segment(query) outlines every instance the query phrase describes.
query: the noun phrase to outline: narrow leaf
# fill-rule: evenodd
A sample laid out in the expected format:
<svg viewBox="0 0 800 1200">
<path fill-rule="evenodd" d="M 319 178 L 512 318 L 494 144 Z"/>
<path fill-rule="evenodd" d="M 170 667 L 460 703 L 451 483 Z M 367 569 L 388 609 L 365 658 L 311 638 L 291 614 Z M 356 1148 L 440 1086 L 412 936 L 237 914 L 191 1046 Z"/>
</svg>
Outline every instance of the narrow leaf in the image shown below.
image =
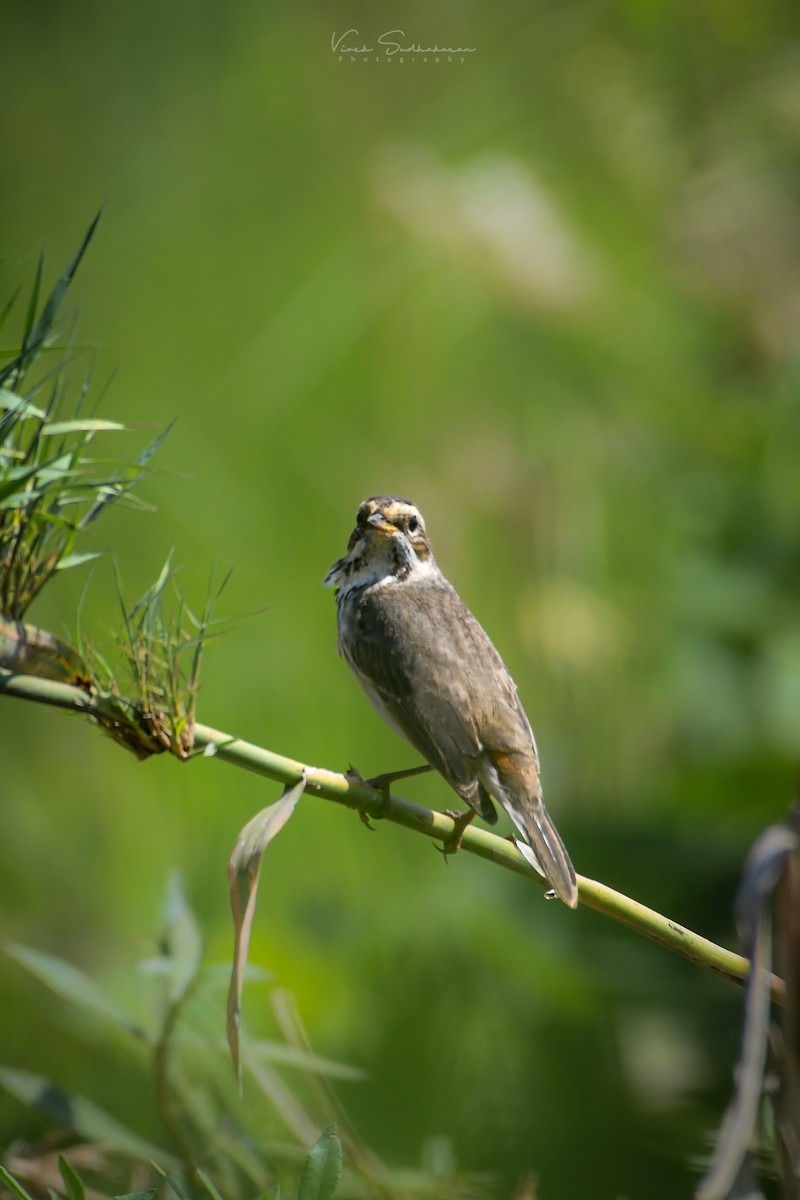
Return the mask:
<svg viewBox="0 0 800 1200">
<path fill-rule="evenodd" d="M 254 1058 L 327 1077 L 350 1081 L 362 1081 L 368 1078 L 367 1072 L 359 1068 L 324 1058 L 300 1047 L 289 1046 L 282 1043 L 258 1039 L 248 1039 L 248 1059 Z"/>
<path fill-rule="evenodd" d="M 157 436 L 153 440 L 137 457 L 135 461 L 138 467 L 145 467 L 150 460 L 158 450 L 175 425 L 177 418 L 173 418 Z"/>
<path fill-rule="evenodd" d="M 342 1145 L 337 1131 L 337 1127 L 335 1123 L 326 1129 L 312 1149 L 306 1161 L 299 1186 L 298 1200 L 331 1200 L 338 1185 L 342 1173 L 343 1157 Z"/>
<path fill-rule="evenodd" d="M 224 1200 L 219 1191 L 203 1169 L 197 1167 L 197 1175 L 213 1200 Z"/>
<path fill-rule="evenodd" d="M 33 418 L 44 421 L 47 415 L 42 410 L 37 408 L 22 397 L 6 389 L 0 389 L 0 408 L 14 413 L 18 417 Z"/>
<path fill-rule="evenodd" d="M 144 1029 L 111 1001 L 92 980 L 71 964 L 54 956 L 14 943 L 7 943 L 4 948 L 9 957 L 26 969 L 55 993 L 96 1016 L 100 1016 L 111 1021 L 141 1039 L 145 1037 Z"/>
<path fill-rule="evenodd" d="M 132 488 L 144 476 L 144 469 L 149 461 L 159 448 L 175 424 L 174 418 L 137 457 L 135 465 L 140 468 L 131 478 L 114 481 L 110 487 L 98 490 L 98 499 L 82 519 L 79 527 L 83 529 L 96 519 L 107 506 L 117 500 Z"/>
<path fill-rule="evenodd" d="M 156 1158 L 175 1168 L 175 1160 L 166 1151 L 147 1142 L 88 1100 L 57 1085 L 47 1078 L 23 1071 L 0 1066 L 0 1086 L 22 1103 L 36 1108 L 57 1124 L 86 1140 L 103 1142 L 127 1157 L 146 1161 Z"/>
<path fill-rule="evenodd" d="M 4 325 L 6 320 L 18 298 L 22 288 L 18 286 L 12 293 L 4 308 L 0 314 L 0 329 Z"/>
<path fill-rule="evenodd" d="M 0 1165 L 0 1181 L 20 1200 L 32 1200 L 32 1198 L 26 1190 L 6 1168 Z"/>
<path fill-rule="evenodd" d="M 296 1142 L 302 1145 L 311 1143 L 316 1135 L 318 1127 L 317 1121 L 299 1099 L 295 1093 L 284 1081 L 280 1073 L 265 1064 L 254 1059 L 249 1054 L 248 1044 L 247 1066 L 249 1078 L 267 1100 L 273 1111 L 280 1113 L 282 1123 L 292 1134 Z"/>
<path fill-rule="evenodd" d="M 170 1173 L 161 1166 L 158 1161 L 153 1161 L 151 1166 L 158 1172 L 171 1188 L 179 1200 L 189 1200 L 188 1195 Z"/>
<path fill-rule="evenodd" d="M 102 212 L 102 208 L 93 220 L 74 257 L 54 287 L 38 318 L 33 325 L 26 333 L 23 352 L 20 356 L 20 368 L 24 371 L 49 332 L 75 273 L 99 222 Z M 39 282 L 37 278 L 37 297 Z"/>
<path fill-rule="evenodd" d="M 150 1188 L 132 1193 L 127 1193 L 115 1196 L 112 1200 L 153 1200 L 157 1193 L 157 1188 Z"/>
<path fill-rule="evenodd" d="M 132 430 L 132 426 L 109 420 L 84 418 L 50 423 L 42 428 L 40 436 L 53 436 L 81 432 L 124 431 Z"/>
<path fill-rule="evenodd" d="M 34 283 L 26 314 L 23 337 L 23 346 L 27 345 L 34 327 L 43 278 L 44 266 L 44 249 L 39 255 Z"/>
<path fill-rule="evenodd" d="M 104 551 L 88 551 L 90 552 L 75 553 L 67 555 L 59 561 L 56 569 L 62 571 L 75 567 L 96 559 L 102 555 Z"/>
<path fill-rule="evenodd" d="M 277 802 L 263 810 L 244 826 L 238 838 L 229 863 L 228 873 L 230 896 L 235 932 L 233 965 L 228 996 L 226 1030 L 233 1063 L 241 1086 L 241 1069 L 239 1036 L 241 1020 L 241 1000 L 250 936 L 255 908 L 261 861 L 267 846 L 289 820 L 305 788 L 305 773 L 293 788 L 287 788 Z"/>
<path fill-rule="evenodd" d="M 44 463 L 10 468 L 5 474 L 5 478 L 0 483 L 0 499 L 18 490 L 19 486 L 36 475 L 39 482 L 61 481 L 75 476 L 76 472 L 72 470 L 69 456 L 58 456 Z"/>
<path fill-rule="evenodd" d="M 59 1155 L 58 1163 L 60 1172 L 66 1188 L 69 1200 L 86 1200 L 86 1196 L 84 1184 L 75 1170 L 63 1155 Z"/>
<path fill-rule="evenodd" d="M 5 475 L 5 479 L 0 481 L 0 501 L 19 492 L 20 485 L 25 483 L 29 479 L 37 474 L 39 468 L 35 465 L 30 467 L 11 468 Z"/>
</svg>

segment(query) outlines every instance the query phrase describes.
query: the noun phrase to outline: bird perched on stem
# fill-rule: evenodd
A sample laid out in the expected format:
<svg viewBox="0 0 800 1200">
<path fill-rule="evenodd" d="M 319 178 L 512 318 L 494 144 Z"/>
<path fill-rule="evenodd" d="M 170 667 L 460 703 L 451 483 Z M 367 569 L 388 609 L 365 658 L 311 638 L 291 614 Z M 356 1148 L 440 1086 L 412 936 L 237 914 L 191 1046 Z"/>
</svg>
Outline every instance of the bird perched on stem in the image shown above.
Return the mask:
<svg viewBox="0 0 800 1200">
<path fill-rule="evenodd" d="M 398 497 L 374 496 L 361 503 L 346 554 L 331 566 L 324 583 L 337 589 L 339 649 L 380 715 L 415 747 L 431 767 L 437 770 L 470 807 L 456 823 L 455 845 L 476 813 L 492 825 L 498 820 L 493 800 L 506 810 L 523 839 L 522 853 L 547 879 L 556 895 L 571 908 L 578 904 L 576 875 L 565 846 L 543 804 L 536 741 L 512 680 L 492 642 L 440 570 L 433 555 L 422 515 L 410 501 Z"/>
</svg>

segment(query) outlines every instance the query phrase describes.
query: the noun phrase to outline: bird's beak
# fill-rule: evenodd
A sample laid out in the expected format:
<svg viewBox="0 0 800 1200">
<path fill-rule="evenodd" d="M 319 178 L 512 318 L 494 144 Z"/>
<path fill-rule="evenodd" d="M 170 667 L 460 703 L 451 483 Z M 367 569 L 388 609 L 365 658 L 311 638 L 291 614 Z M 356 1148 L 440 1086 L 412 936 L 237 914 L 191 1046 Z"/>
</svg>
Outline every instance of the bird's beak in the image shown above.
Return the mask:
<svg viewBox="0 0 800 1200">
<path fill-rule="evenodd" d="M 386 521 L 384 517 L 379 513 L 375 513 L 367 519 L 367 523 L 378 532 L 389 535 L 396 532 L 395 527 Z"/>
</svg>

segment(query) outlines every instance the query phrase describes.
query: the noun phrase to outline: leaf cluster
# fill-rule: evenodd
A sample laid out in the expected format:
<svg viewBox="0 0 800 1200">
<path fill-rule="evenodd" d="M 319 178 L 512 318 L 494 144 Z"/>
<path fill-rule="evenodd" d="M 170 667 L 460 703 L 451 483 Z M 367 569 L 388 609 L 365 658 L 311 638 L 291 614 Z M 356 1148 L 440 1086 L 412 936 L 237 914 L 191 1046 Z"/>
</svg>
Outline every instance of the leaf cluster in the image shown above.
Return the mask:
<svg viewBox="0 0 800 1200">
<path fill-rule="evenodd" d="M 59 320 L 68 289 L 98 226 L 97 214 L 76 253 L 48 296 L 43 300 L 44 255 L 40 257 L 17 348 L 3 352 L 10 360 L 0 370 L 0 668 L 14 673 L 29 674 L 78 686 L 105 703 L 93 716 L 114 739 L 140 757 L 167 751 L 185 759 L 191 753 L 202 650 L 212 635 L 213 610 L 228 577 L 216 588 L 213 581 L 203 612 L 196 617 L 177 588 L 171 552 L 155 583 L 135 603 L 130 600 L 117 571 L 117 589 L 124 628 L 114 639 L 129 678 L 122 687 L 109 660 L 82 632 L 79 616 L 74 646 L 24 621 L 29 607 L 56 573 L 89 562 L 102 552 L 75 548 L 79 538 L 111 504 L 150 508 L 134 492 L 172 426 L 168 425 L 132 460 L 102 458 L 94 451 L 98 436 L 130 431 L 134 426 L 96 416 L 104 389 L 94 392 L 94 360 L 74 387 L 72 364 L 86 352 L 76 341 L 77 318 L 63 332 Z M 0 315 L 0 329 L 8 318 L 20 293 L 16 290 Z"/>
<path fill-rule="evenodd" d="M 47 298 L 41 302 L 44 256 L 40 257 L 18 348 L 0 372 L 0 616 L 19 621 L 56 571 L 68 569 L 97 557 L 100 551 L 74 552 L 75 540 L 110 504 L 121 501 L 138 508 L 147 507 L 132 491 L 169 430 L 165 430 L 131 462 L 101 458 L 93 452 L 97 435 L 129 431 L 133 426 L 96 417 L 104 389 L 94 390 L 94 360 L 90 362 L 76 390 L 71 388 L 71 366 L 87 349 L 76 344 L 77 318 L 72 318 L 62 345 L 58 344 L 61 334 L 57 321 L 71 282 L 96 229 L 101 214 L 97 214 L 74 257 Z M 0 315 L 1 329 L 15 305 L 16 291 Z"/>
<path fill-rule="evenodd" d="M 17 944 L 6 945 L 7 955 L 52 992 L 91 1018 L 92 1027 L 117 1030 L 151 1077 L 163 1138 L 155 1144 L 89 1099 L 37 1074 L 0 1065 L 0 1086 L 20 1102 L 38 1109 L 73 1144 L 62 1154 L 76 1166 L 83 1162 L 104 1195 L 112 1180 L 151 1200 L 157 1187 L 167 1186 L 179 1200 L 218 1200 L 229 1196 L 252 1195 L 277 1200 L 284 1194 L 310 1200 L 380 1197 L 389 1200 L 411 1197 L 469 1198 L 485 1194 L 479 1182 L 436 1170 L 392 1172 L 359 1140 L 332 1086 L 335 1081 L 356 1082 L 364 1076 L 357 1068 L 323 1058 L 313 1051 L 290 998 L 277 988 L 271 993 L 272 1007 L 279 1036 L 275 1039 L 249 1037 L 243 1041 L 241 1063 L 245 1094 L 240 1096 L 221 1033 L 221 1009 L 217 996 L 229 973 L 228 965 L 204 965 L 201 930 L 176 877 L 171 880 L 163 907 L 157 951 L 138 965 L 138 986 L 122 1006 L 84 973 L 60 958 Z M 46 1149 L 30 1148 L 7 1162 L 11 1170 L 42 1191 L 53 1173 L 52 1144 Z M 87 1200 L 76 1171 L 60 1164 L 68 1200 Z M 19 1200 L 31 1199 L 6 1172 L 1 1179 Z M 248 967 L 250 982 L 268 983 L 265 972 Z M 147 1012 L 143 1019 L 130 1003 L 137 990 Z"/>
</svg>

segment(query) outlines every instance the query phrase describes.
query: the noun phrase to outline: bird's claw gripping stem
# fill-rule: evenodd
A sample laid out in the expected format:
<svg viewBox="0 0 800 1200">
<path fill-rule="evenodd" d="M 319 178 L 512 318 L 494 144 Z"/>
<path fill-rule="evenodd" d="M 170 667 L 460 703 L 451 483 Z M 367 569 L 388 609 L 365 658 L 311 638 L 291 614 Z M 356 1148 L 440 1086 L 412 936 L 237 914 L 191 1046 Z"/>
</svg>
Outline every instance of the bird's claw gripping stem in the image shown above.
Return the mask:
<svg viewBox="0 0 800 1200">
<path fill-rule="evenodd" d="M 472 808 L 465 811 L 453 810 L 444 810 L 443 814 L 451 818 L 454 823 L 453 833 L 444 842 L 442 847 L 435 847 L 446 859 L 451 855 L 457 853 L 460 848 L 464 833 L 467 828 L 477 814 Z"/>
<path fill-rule="evenodd" d="M 431 771 L 432 767 L 426 764 L 393 772 L 384 773 L 365 780 L 356 767 L 351 764 L 348 771 L 348 777 L 365 784 L 381 793 L 383 800 L 383 812 L 375 819 L 383 819 L 388 813 L 391 800 L 390 788 L 393 783 L 401 779 L 408 778 Z M 373 830 L 368 814 L 359 810 L 359 818 L 368 829 Z"/>
</svg>

